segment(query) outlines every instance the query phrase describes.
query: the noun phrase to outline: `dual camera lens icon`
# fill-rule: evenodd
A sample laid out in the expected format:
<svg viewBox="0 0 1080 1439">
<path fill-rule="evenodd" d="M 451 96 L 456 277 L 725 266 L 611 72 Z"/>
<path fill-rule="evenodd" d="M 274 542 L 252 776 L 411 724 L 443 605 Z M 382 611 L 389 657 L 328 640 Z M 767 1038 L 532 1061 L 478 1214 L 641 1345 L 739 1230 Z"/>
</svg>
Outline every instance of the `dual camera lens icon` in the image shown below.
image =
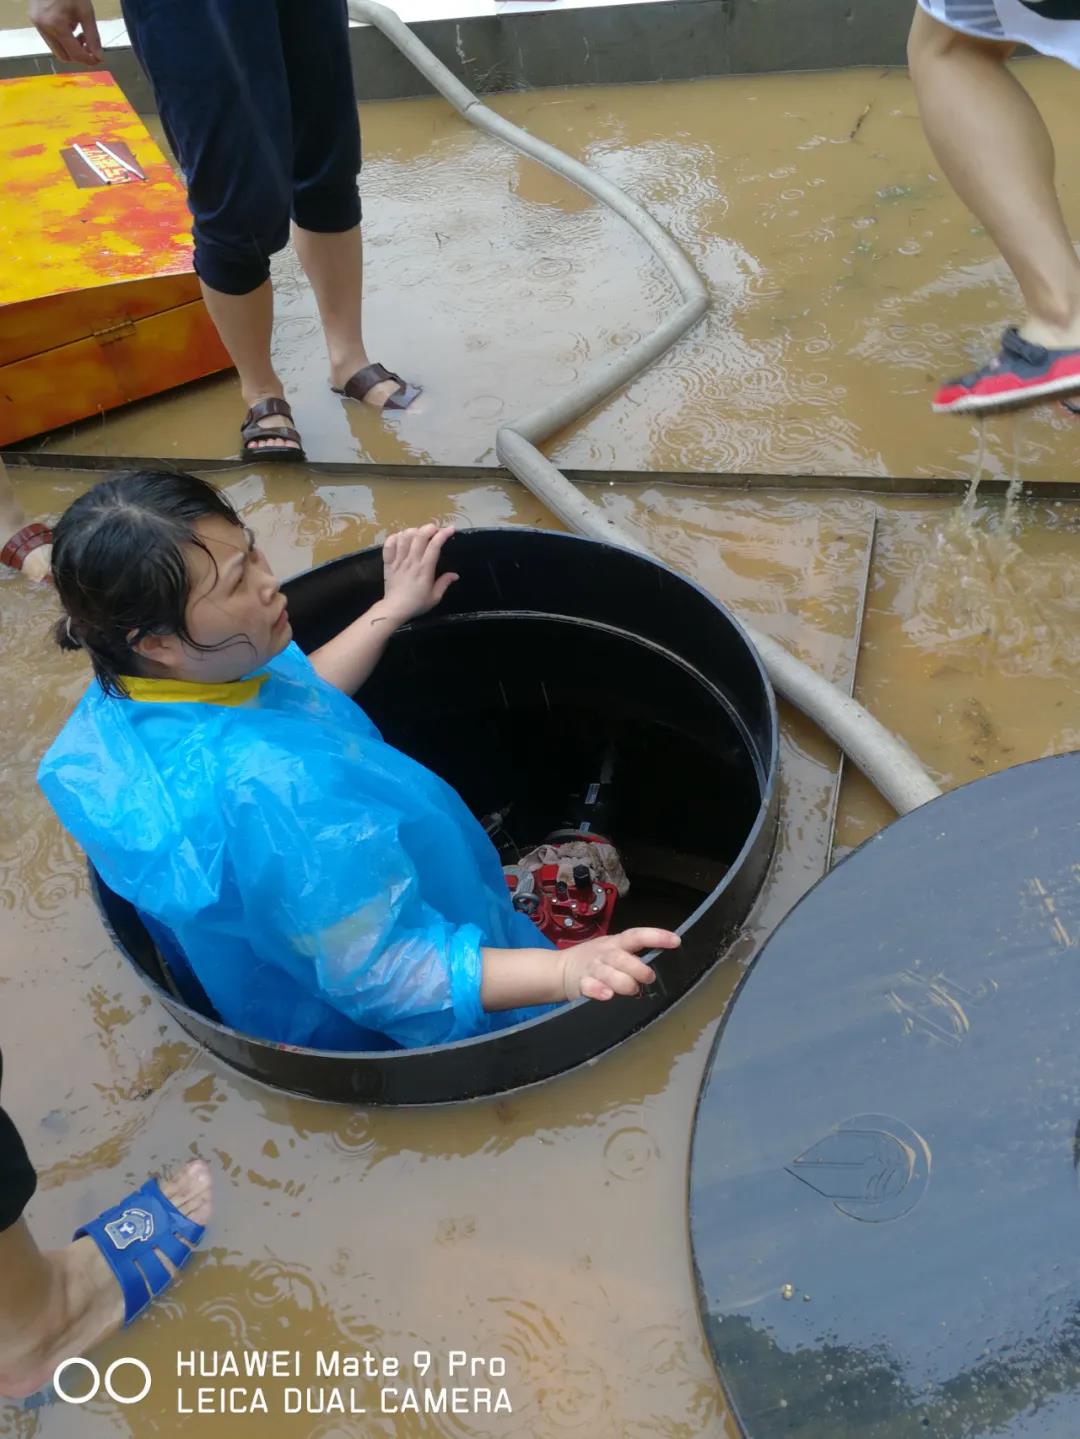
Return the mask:
<svg viewBox="0 0 1080 1439">
<path fill-rule="evenodd" d="M 120 1405 L 131 1405 L 140 1402 L 149 1393 L 152 1382 L 150 1370 L 144 1362 L 131 1356 L 117 1358 L 108 1366 L 103 1375 L 92 1361 L 76 1356 L 64 1360 L 57 1366 L 52 1375 L 52 1385 L 58 1397 L 65 1403 L 76 1405 L 85 1404 L 94 1398 L 102 1387 L 110 1398 Z M 91 1386 L 87 1392 L 76 1395 L 67 1391 L 62 1384 L 63 1376 L 70 1370 L 77 1367 L 85 1369 L 90 1376 Z M 141 1372 L 143 1383 L 138 1392 L 126 1393 L 116 1388 L 113 1377 L 124 1367 L 131 1367 Z"/>
</svg>

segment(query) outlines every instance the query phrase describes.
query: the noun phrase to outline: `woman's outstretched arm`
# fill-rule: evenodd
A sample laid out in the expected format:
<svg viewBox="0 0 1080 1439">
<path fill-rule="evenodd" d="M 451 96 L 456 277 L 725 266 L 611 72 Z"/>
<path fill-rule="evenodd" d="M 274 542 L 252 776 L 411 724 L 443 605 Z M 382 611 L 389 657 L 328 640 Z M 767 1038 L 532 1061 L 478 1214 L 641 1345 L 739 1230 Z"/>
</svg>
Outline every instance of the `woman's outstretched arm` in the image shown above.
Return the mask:
<svg viewBox="0 0 1080 1439">
<path fill-rule="evenodd" d="M 458 575 L 451 573 L 435 576 L 442 549 L 455 527 L 430 525 L 390 535 L 383 545 L 384 597 L 309 657 L 314 669 L 323 679 L 349 695 L 354 694 L 372 673 L 391 635 L 400 626 L 436 607 Z"/>
<path fill-rule="evenodd" d="M 677 935 L 664 929 L 642 927 L 592 940 L 563 951 L 547 949 L 482 949 L 481 1006 L 488 1012 L 573 1000 L 582 997 L 609 1001 L 616 993 L 632 997 L 656 979 L 653 970 L 637 956 L 651 949 L 675 949 L 682 943 Z"/>
</svg>

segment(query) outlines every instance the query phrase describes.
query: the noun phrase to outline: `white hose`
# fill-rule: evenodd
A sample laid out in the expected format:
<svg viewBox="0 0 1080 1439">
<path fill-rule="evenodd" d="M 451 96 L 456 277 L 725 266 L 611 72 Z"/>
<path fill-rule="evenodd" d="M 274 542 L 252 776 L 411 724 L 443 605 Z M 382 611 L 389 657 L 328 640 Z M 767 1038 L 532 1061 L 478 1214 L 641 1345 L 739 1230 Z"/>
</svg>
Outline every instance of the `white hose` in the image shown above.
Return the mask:
<svg viewBox="0 0 1080 1439">
<path fill-rule="evenodd" d="M 500 461 L 570 528 L 586 535 L 642 553 L 649 553 L 633 536 L 586 499 L 535 446 L 579 418 L 651 364 L 707 312 L 711 299 L 704 281 L 682 249 L 642 207 L 601 175 L 487 109 L 417 38 L 391 9 L 370 0 L 347 0 L 351 18 L 378 28 L 467 121 L 549 167 L 616 212 L 644 239 L 667 268 L 682 295 L 683 304 L 652 333 L 562 397 L 499 429 L 495 448 Z M 771 639 L 741 621 L 778 692 L 819 725 L 902 815 L 942 793 L 904 744 L 857 703 Z"/>
</svg>

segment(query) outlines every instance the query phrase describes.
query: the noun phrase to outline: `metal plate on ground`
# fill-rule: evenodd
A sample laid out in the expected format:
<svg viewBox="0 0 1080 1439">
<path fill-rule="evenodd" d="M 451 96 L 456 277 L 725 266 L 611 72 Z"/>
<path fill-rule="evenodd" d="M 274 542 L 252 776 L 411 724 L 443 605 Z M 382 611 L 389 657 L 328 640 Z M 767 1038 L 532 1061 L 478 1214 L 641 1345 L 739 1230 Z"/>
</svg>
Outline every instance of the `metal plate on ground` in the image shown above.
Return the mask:
<svg viewBox="0 0 1080 1439">
<path fill-rule="evenodd" d="M 695 1127 L 690 1182 L 690 1223 L 705 1332 L 743 1433 L 754 1439 L 876 1439 L 1070 1436 L 1080 1432 L 1080 1277 L 1075 1258 L 1080 1225 L 1080 753 L 1014 768 L 953 792 L 904 818 L 859 849 L 810 892 L 768 942 L 734 1002 L 707 1071 Z"/>
</svg>

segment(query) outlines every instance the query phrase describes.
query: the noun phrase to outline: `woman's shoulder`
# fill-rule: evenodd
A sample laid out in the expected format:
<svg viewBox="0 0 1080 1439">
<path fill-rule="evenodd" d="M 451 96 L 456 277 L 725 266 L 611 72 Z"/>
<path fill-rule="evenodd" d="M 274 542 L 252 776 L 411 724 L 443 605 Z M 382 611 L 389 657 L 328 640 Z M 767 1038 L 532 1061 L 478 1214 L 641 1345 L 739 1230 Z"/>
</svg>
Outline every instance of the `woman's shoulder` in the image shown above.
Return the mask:
<svg viewBox="0 0 1080 1439">
<path fill-rule="evenodd" d="M 377 729 L 362 707 L 352 698 L 322 678 L 308 657 L 294 641 L 266 667 L 275 683 L 266 687 L 265 698 L 267 708 L 292 711 L 312 721 L 324 724 L 334 731 L 337 736 L 376 740 L 380 737 Z"/>
<path fill-rule="evenodd" d="M 142 909 L 171 923 L 169 916 L 204 908 L 218 898 L 221 876 L 222 832 L 214 778 L 219 746 L 201 725 L 191 723 L 199 706 L 140 703 L 102 692 L 96 684 L 85 694 L 41 762 L 38 781 L 57 817 L 88 856 L 109 886 Z"/>
<path fill-rule="evenodd" d="M 211 762 L 217 748 L 202 706 L 138 703 L 122 695 L 106 694 L 95 680 L 88 688 L 42 758 L 38 771 L 38 781 L 56 808 L 64 800 L 88 814 L 123 800 L 126 805 L 140 790 L 144 795 L 151 776 L 161 778 L 176 764 L 187 766 L 192 755 L 204 757 L 201 762 Z"/>
<path fill-rule="evenodd" d="M 260 695 L 259 709 L 268 710 L 284 710 L 301 711 L 316 717 L 328 708 L 333 709 L 333 692 L 328 694 L 328 688 L 305 653 L 293 641 L 277 656 L 268 663 L 263 672 L 270 678 Z"/>
<path fill-rule="evenodd" d="M 290 641 L 286 648 L 270 662 L 267 667 L 271 673 L 314 682 L 318 677 L 311 662 L 295 641 Z"/>
<path fill-rule="evenodd" d="M 115 728 L 115 707 L 123 702 L 119 697 L 105 694 L 95 679 L 87 688 L 42 758 L 39 770 L 39 778 L 67 763 L 83 761 L 101 756 L 103 735 Z"/>
</svg>

